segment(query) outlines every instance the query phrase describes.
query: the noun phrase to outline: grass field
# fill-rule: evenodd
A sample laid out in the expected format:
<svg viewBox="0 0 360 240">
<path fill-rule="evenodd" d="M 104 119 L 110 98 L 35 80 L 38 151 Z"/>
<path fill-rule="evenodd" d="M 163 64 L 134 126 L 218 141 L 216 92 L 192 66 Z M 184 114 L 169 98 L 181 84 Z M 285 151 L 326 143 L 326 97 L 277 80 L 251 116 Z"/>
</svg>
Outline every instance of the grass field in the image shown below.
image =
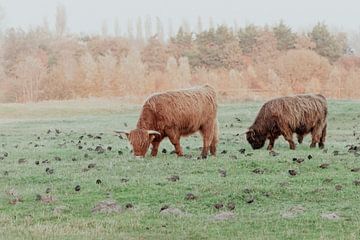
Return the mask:
<svg viewBox="0 0 360 240">
<path fill-rule="evenodd" d="M 0 105 L 0 197 L 0 239 L 360 239 L 360 233 L 360 169 L 360 152 L 348 152 L 349 144 L 360 145 L 360 102 L 350 101 L 329 101 L 328 135 L 324 151 L 309 148 L 310 136 L 306 137 L 302 145 L 298 145 L 295 151 L 289 150 L 288 144 L 281 137 L 275 144 L 276 157 L 271 155 L 265 149 L 253 151 L 243 135 L 236 136 L 249 127 L 262 103 L 258 102 L 219 105 L 220 139 L 217 156 L 199 160 L 201 140 L 198 134 L 181 140 L 185 153 L 193 156 L 179 158 L 170 152 L 174 149 L 166 139 L 162 144 L 157 158 L 132 159 L 127 141 L 113 135 L 112 130 L 129 129 L 135 127 L 140 106 L 131 106 L 118 102 L 83 101 L 75 102 L 29 104 L 25 105 L 7 104 Z M 91 210 L 103 200 L 115 201 L 121 208 L 112 205 L 105 209 L 117 211 L 113 213 L 102 213 Z M 293 162 L 293 158 L 304 158 L 302 163 Z M 296 170 L 297 176 L 291 176 L 288 170 Z M 217 214 L 223 213 L 225 220 L 219 220 Z M 171 176 L 178 176 L 180 180 L 170 181 Z M 160 212 L 165 205 L 171 207 Z M 80 187 L 80 191 L 75 191 L 76 186 Z"/>
</svg>

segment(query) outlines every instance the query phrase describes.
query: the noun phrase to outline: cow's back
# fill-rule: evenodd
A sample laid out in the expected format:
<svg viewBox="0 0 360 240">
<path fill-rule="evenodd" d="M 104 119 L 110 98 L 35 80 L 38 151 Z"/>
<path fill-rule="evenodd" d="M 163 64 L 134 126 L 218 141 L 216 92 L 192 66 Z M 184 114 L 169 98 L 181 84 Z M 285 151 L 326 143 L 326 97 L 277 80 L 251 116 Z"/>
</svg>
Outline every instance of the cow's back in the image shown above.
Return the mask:
<svg viewBox="0 0 360 240">
<path fill-rule="evenodd" d="M 151 110 L 154 115 L 156 123 L 156 130 L 162 130 L 166 128 L 177 128 L 183 135 L 190 134 L 197 131 L 200 127 L 211 119 L 216 118 L 217 110 L 216 94 L 214 89 L 209 86 L 203 86 L 177 91 L 170 91 L 153 95 L 147 99 L 143 107 Z"/>
<path fill-rule="evenodd" d="M 282 97 L 270 100 L 263 105 L 254 123 L 262 125 L 271 119 L 276 119 L 277 122 L 290 127 L 295 131 L 295 130 L 304 125 L 311 129 L 317 122 L 326 120 L 327 110 L 327 105 L 325 97 L 319 94 L 314 95 L 310 94 L 301 95 Z"/>
</svg>

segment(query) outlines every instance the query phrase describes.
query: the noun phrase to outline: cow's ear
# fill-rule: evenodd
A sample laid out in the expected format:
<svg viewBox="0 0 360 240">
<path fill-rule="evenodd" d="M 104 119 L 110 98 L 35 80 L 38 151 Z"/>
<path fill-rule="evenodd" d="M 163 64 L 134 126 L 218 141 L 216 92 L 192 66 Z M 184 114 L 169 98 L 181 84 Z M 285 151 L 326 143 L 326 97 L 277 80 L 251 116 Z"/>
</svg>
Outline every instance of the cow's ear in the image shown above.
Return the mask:
<svg viewBox="0 0 360 240">
<path fill-rule="evenodd" d="M 149 135 L 149 139 L 151 143 L 155 138 L 156 136 L 157 135 L 161 136 L 162 135 L 158 132 L 153 130 L 149 130 L 147 131 Z"/>
<path fill-rule="evenodd" d="M 120 135 L 125 134 L 128 139 L 130 134 L 129 131 L 124 130 L 121 130 L 119 131 L 113 131 L 117 134 Z"/>
<path fill-rule="evenodd" d="M 250 129 L 245 133 L 249 136 L 250 136 L 251 139 L 254 139 L 255 137 L 255 133 L 254 129 Z"/>
<path fill-rule="evenodd" d="M 150 143 L 155 139 L 156 135 L 149 135 L 149 141 Z"/>
</svg>

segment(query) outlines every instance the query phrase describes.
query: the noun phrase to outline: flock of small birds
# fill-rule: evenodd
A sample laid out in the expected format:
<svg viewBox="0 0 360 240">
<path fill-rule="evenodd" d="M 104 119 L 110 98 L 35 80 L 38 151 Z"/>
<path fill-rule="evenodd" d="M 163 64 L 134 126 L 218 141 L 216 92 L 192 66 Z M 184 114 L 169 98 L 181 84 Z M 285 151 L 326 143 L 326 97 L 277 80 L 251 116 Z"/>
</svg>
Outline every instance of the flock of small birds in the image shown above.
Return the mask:
<svg viewBox="0 0 360 240">
<path fill-rule="evenodd" d="M 113 146 L 104 146 L 100 144 L 89 143 L 91 139 L 101 141 L 103 138 L 103 133 L 97 134 L 83 134 L 78 136 L 76 140 L 65 140 L 57 145 L 62 148 L 73 146 L 80 150 L 85 151 L 84 156 L 85 160 L 90 158 L 90 152 L 94 152 L 98 154 L 102 154 L 113 151 Z M 336 150 L 331 153 L 335 156 L 342 156 L 348 154 L 352 154 L 357 157 L 360 156 L 360 145 L 346 145 L 347 151 L 341 152 Z M 36 193 L 35 200 L 44 203 L 51 203 L 57 200 L 55 197 L 51 195 L 51 188 L 46 188 L 45 195 L 37 194 Z M 33 163 L 38 166 L 46 165 L 45 172 L 48 175 L 54 174 L 56 170 L 50 164 L 52 160 L 47 159 L 43 160 L 37 160 Z M 225 209 L 232 211 L 236 208 L 236 204 L 231 201 L 226 203 L 220 202 L 214 204 L 212 208 L 219 210 Z M 14 190 L 7 193 L 10 197 L 9 204 L 16 204 L 23 201 L 20 195 Z M 244 192 L 243 199 L 246 203 L 251 204 L 255 202 L 256 200 L 249 189 L 245 189 Z M 57 139 L 65 133 L 58 129 L 53 130 L 49 129 L 46 133 L 49 135 L 51 140 Z M 292 162 L 296 164 L 303 164 L 307 161 L 311 161 L 314 157 L 310 154 L 306 157 L 293 157 Z M 184 200 L 189 201 L 197 201 L 200 197 L 190 192 L 184 196 Z M 252 174 L 263 174 L 267 173 L 268 169 L 260 168 L 258 167 L 252 170 Z M 177 182 L 181 180 L 180 175 L 172 175 L 166 178 L 169 182 Z M 219 155 L 228 155 L 230 159 L 238 159 L 238 156 L 233 154 L 229 154 L 228 150 L 222 150 Z M 242 155 L 250 157 L 254 154 L 251 152 L 247 152 L 245 148 L 242 148 L 237 151 Z M 297 169 L 289 169 L 288 173 L 290 177 L 294 177 L 300 174 Z M 96 168 L 96 163 L 90 163 L 82 170 L 85 172 Z M 228 175 L 226 169 L 218 169 L 219 177 L 226 178 Z M 281 156 L 281 153 L 272 150 L 268 152 L 270 157 L 276 157 Z M 326 169 L 332 166 L 330 163 L 325 162 L 319 165 L 319 169 Z M 0 152 L 0 160 L 3 160 L 9 157 L 9 152 Z M 18 158 L 18 164 L 25 164 L 29 162 L 29 160 L 25 158 Z M 29 145 L 33 145 L 34 148 L 44 147 L 44 145 L 33 142 L 29 142 Z M 169 151 L 164 148 L 160 151 L 164 154 L 175 154 L 175 151 Z M 78 184 L 74 186 L 74 192 L 80 192 L 83 188 Z M 341 191 L 343 187 L 342 185 L 336 183 L 335 188 L 337 191 Z M 183 157 L 189 159 L 201 159 L 188 154 Z M 58 162 L 63 161 L 62 157 L 54 156 L 53 160 Z M 127 203 L 125 206 L 126 209 L 134 208 L 133 203 Z M 160 208 L 160 212 L 170 208 L 167 204 Z M 120 156 L 124 154 L 124 149 L 117 150 L 117 154 Z M 351 172 L 360 172 L 360 167 L 350 169 Z M 95 183 L 99 185 L 103 184 L 102 179 L 96 179 Z M 353 184 L 360 187 L 360 180 L 354 180 Z M 122 178 L 121 182 L 125 183 L 130 180 L 127 178 Z M 271 197 L 271 193 L 267 192 L 262 194 L 267 197 Z M 4 176 L 8 176 L 9 172 L 7 171 L 3 171 Z M 324 182 L 331 182 L 333 179 L 325 179 Z M 41 140 L 42 136 L 36 136 L 36 140 Z M 70 160 L 76 162 L 78 159 L 74 157 Z M 221 138 L 220 141 L 226 141 L 229 139 Z M 238 118 L 236 118 L 237 123 L 242 121 Z M 15 144 L 14 148 L 18 148 L 20 146 Z M 231 124 L 226 127 L 232 127 L 235 126 Z M 235 134 L 234 137 L 239 137 L 239 134 Z M 322 152 L 327 153 L 327 148 Z M 191 149 L 188 145 L 185 149 Z M 120 135 L 119 139 L 124 139 Z M 7 145 L 2 144 L 2 148 Z M 73 131 L 71 134 L 75 134 Z"/>
</svg>

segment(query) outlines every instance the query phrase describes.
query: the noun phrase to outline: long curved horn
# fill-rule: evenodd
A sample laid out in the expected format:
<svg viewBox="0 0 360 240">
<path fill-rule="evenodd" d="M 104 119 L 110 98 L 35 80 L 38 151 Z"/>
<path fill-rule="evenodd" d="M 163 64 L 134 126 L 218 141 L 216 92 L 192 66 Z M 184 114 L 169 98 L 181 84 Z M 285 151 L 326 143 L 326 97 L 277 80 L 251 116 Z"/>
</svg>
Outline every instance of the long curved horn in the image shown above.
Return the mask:
<svg viewBox="0 0 360 240">
<path fill-rule="evenodd" d="M 239 135 L 243 135 L 247 133 L 248 131 L 247 129 L 246 131 L 239 133 Z"/>
<path fill-rule="evenodd" d="M 161 137 L 161 133 L 157 132 L 159 131 L 151 130 L 147 130 L 147 131 L 149 135 L 153 134 L 160 135 Z"/>
<path fill-rule="evenodd" d="M 114 131 L 115 133 L 120 134 L 124 134 L 128 135 L 129 133 L 129 131 L 125 130 L 121 130 L 119 131 Z"/>
</svg>

